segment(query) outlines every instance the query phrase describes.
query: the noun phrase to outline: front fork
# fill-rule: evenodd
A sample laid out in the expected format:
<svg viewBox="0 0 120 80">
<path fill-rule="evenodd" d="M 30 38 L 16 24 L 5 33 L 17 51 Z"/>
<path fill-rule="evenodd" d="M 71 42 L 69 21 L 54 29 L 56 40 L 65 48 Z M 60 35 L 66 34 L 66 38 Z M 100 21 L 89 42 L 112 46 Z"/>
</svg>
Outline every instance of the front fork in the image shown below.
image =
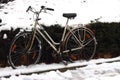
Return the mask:
<svg viewBox="0 0 120 80">
<path fill-rule="evenodd" d="M 31 37 L 30 39 L 29 37 L 29 40 L 26 46 L 26 49 L 24 50 L 26 50 L 25 53 L 26 54 L 28 54 L 32 47 L 35 39 L 36 31 L 32 31 L 34 32 L 31 34 L 30 33 Z M 28 35 L 25 36 L 30 37 L 29 35 Z"/>
</svg>

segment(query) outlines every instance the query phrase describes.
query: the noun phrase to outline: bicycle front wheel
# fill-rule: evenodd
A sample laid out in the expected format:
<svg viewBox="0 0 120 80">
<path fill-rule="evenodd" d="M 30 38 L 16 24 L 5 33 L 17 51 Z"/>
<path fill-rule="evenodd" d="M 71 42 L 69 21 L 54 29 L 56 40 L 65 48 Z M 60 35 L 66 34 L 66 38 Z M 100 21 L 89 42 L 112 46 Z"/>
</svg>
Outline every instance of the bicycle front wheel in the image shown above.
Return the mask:
<svg viewBox="0 0 120 80">
<path fill-rule="evenodd" d="M 39 60 L 41 55 L 41 50 L 40 49 L 41 45 L 39 44 L 41 44 L 37 37 L 35 37 L 33 44 L 29 51 L 27 49 L 28 44 L 31 42 L 32 41 L 30 41 L 32 37 L 32 33 L 30 32 L 24 32 L 22 33 L 21 33 L 14 38 L 11 45 L 10 46 L 8 58 L 8 60 L 13 69 L 16 69 L 17 67 L 22 65 L 27 66 L 32 64 L 36 64 Z"/>
<path fill-rule="evenodd" d="M 64 58 L 70 58 L 66 60 L 91 60 L 89 59 L 93 58 L 94 55 L 96 50 L 96 41 L 95 37 L 90 29 L 86 28 L 78 28 L 76 29 L 75 29 L 71 32 L 69 32 L 65 40 L 64 47 L 64 51 L 68 52 L 65 54 L 64 52 L 63 57 L 66 56 L 68 56 Z"/>
</svg>

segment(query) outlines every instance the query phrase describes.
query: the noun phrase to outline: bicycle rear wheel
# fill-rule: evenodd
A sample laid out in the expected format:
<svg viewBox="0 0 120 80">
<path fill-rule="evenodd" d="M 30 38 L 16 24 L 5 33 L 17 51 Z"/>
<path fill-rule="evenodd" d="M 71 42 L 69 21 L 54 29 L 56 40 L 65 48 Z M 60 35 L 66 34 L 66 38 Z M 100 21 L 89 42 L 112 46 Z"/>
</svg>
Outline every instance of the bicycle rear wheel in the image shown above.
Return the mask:
<svg viewBox="0 0 120 80">
<path fill-rule="evenodd" d="M 64 47 L 64 51 L 66 50 L 70 51 L 65 54 L 64 52 L 63 56 L 64 58 L 62 59 L 68 58 L 65 60 L 73 60 L 71 61 L 78 60 L 91 60 L 89 59 L 93 58 L 94 55 L 96 50 L 96 41 L 95 37 L 90 29 L 86 28 L 79 28 L 75 29 L 71 32 L 69 32 L 65 40 Z"/>
<path fill-rule="evenodd" d="M 22 65 L 27 66 L 32 64 L 36 64 L 39 60 L 41 55 L 41 49 L 40 51 L 41 43 L 42 42 L 38 41 L 38 39 L 36 36 L 35 38 L 32 46 L 30 50 L 28 52 L 27 46 L 30 42 L 32 35 L 32 33 L 30 32 L 24 32 L 22 33 L 21 33 L 14 38 L 10 46 L 8 58 L 8 60 L 13 69 L 16 69 L 17 67 Z"/>
</svg>

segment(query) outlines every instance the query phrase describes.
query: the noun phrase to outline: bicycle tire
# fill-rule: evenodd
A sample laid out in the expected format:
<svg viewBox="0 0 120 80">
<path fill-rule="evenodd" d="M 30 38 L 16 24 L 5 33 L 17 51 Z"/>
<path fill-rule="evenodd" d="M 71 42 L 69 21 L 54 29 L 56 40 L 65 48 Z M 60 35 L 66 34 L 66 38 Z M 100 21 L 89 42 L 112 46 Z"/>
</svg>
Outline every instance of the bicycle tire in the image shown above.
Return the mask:
<svg viewBox="0 0 120 80">
<path fill-rule="evenodd" d="M 8 57 L 9 64 L 10 64 L 13 69 L 15 69 L 19 66 L 24 65 L 25 66 L 29 66 L 29 65 L 38 63 L 40 59 L 41 55 L 41 43 L 42 42 L 38 41 L 38 37 L 36 36 L 32 46 L 30 50 L 26 53 L 25 50 L 26 52 L 26 46 L 28 43 L 32 35 L 32 32 L 23 32 L 21 33 L 14 38 L 10 46 Z"/>
<path fill-rule="evenodd" d="M 68 60 L 73 60 L 71 61 L 80 60 L 89 60 L 94 57 L 94 56 L 96 49 L 96 41 L 95 36 L 94 36 L 92 31 L 88 28 L 85 27 L 85 28 L 80 27 L 82 28 L 77 28 L 72 30 L 72 34 L 71 32 L 68 32 L 64 42 L 64 47 L 63 45 L 64 49 L 65 50 L 69 50 L 69 52 L 65 54 L 64 52 L 63 57 L 63 59 Z M 81 49 L 76 50 L 72 51 L 73 48 L 79 48 L 77 47 L 81 47 Z M 80 45 L 77 40 L 78 39 L 82 45 Z M 74 34 L 75 36 L 73 36 Z M 76 36 L 76 38 L 74 37 Z"/>
</svg>

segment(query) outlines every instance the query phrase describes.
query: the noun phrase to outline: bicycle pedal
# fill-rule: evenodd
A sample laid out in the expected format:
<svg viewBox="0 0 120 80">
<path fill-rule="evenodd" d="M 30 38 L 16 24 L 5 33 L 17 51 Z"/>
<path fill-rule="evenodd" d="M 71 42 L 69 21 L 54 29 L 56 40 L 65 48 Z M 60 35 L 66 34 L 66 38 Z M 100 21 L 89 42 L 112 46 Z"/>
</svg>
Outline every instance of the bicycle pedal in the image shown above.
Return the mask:
<svg viewBox="0 0 120 80">
<path fill-rule="evenodd" d="M 72 63 L 73 63 L 75 62 L 71 59 L 67 60 Z"/>
<path fill-rule="evenodd" d="M 64 60 L 61 62 L 65 65 L 68 65 L 68 62 Z"/>
</svg>

